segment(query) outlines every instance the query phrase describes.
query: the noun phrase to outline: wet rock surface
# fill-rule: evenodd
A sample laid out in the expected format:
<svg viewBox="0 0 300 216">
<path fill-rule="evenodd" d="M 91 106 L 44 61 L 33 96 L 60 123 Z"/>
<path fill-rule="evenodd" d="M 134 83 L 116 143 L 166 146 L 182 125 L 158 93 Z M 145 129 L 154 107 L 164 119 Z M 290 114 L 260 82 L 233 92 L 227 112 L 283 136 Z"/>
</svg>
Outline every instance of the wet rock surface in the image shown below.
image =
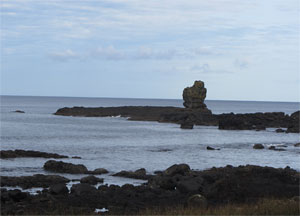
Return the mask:
<svg viewBox="0 0 300 216">
<path fill-rule="evenodd" d="M 18 186 L 24 189 L 35 187 L 41 187 L 45 188 L 55 184 L 62 183 L 66 183 L 70 181 L 70 180 L 64 177 L 57 175 L 51 175 L 35 174 L 37 175 L 29 176 L 12 177 L 8 176 L 1 176 L 0 179 L 1 187 L 6 186 L 14 187 Z"/>
<path fill-rule="evenodd" d="M 253 147 L 253 149 L 264 149 L 264 145 L 260 144 L 254 144 Z"/>
<path fill-rule="evenodd" d="M 59 206 L 64 208 L 83 209 L 87 212 L 93 212 L 96 207 L 98 209 L 105 208 L 109 209 L 109 214 L 135 214 L 144 209 L 153 207 L 157 207 L 161 208 L 182 205 L 199 205 L 216 206 L 231 203 L 238 203 L 251 202 L 263 198 L 292 198 L 299 195 L 299 172 L 288 168 L 280 169 L 248 165 L 236 167 L 228 166 L 220 168 L 213 168 L 202 171 L 191 170 L 187 164 L 178 164 L 172 166 L 149 179 L 147 184 L 136 186 L 127 184 L 122 186 L 110 185 L 102 185 L 96 188 L 89 184 L 81 183 L 72 186 L 70 194 L 65 192 L 64 184 L 57 186 L 51 186 L 49 190 L 43 190 L 43 192 L 35 196 L 17 190 L 9 191 L 5 189 L 1 189 L 1 211 L 3 215 L 10 214 L 22 214 L 22 212 L 34 211 L 44 215 L 49 211 L 53 211 Z"/>
<path fill-rule="evenodd" d="M 49 158 L 53 158 L 57 159 L 64 158 L 68 158 L 68 156 L 56 154 L 57 153 L 49 153 L 37 151 L 27 150 L 22 150 L 19 149 L 15 150 L 1 150 L 0 153 L 0 158 L 5 159 L 11 158 L 26 157 L 32 157 Z"/>
<path fill-rule="evenodd" d="M 92 176 L 87 176 L 80 179 L 80 183 L 84 183 L 88 184 L 95 185 L 99 183 L 103 183 L 104 179 L 103 181 L 103 178 L 98 178 L 94 176 L 90 175 Z"/>
</svg>

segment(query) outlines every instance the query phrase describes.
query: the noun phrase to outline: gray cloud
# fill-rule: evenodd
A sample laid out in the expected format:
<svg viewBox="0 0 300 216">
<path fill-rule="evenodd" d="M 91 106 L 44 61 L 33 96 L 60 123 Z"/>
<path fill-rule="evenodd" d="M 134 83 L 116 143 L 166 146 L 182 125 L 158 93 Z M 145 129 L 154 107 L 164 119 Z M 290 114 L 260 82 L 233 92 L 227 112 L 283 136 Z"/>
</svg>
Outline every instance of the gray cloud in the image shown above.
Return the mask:
<svg viewBox="0 0 300 216">
<path fill-rule="evenodd" d="M 234 64 L 234 66 L 240 69 L 244 69 L 248 67 L 249 65 L 249 61 L 246 59 L 236 59 L 233 64 Z"/>
</svg>

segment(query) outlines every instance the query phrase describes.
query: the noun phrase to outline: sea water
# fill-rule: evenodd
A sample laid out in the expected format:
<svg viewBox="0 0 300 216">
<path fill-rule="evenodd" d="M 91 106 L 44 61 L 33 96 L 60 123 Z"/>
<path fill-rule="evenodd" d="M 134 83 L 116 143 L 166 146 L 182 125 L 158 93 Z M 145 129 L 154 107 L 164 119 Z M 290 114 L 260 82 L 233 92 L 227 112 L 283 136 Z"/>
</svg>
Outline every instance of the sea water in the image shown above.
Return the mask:
<svg viewBox="0 0 300 216">
<path fill-rule="evenodd" d="M 299 142 L 299 134 L 274 132 L 275 128 L 269 128 L 265 131 L 234 131 L 220 130 L 213 126 L 195 126 L 193 130 L 181 130 L 179 125 L 166 123 L 135 121 L 129 121 L 125 118 L 117 117 L 73 117 L 52 115 L 61 107 L 85 106 L 89 107 L 137 105 L 144 106 L 175 106 L 182 107 L 182 100 L 148 99 L 123 99 L 99 98 L 43 97 L 1 96 L 1 150 L 12 150 L 16 149 L 33 150 L 61 154 L 69 156 L 79 156 L 83 159 L 60 159 L 63 161 L 78 164 L 83 164 L 90 170 L 97 168 L 106 168 L 110 174 L 102 175 L 106 183 L 122 184 L 127 182 L 125 178 L 112 177 L 111 174 L 124 170 L 135 170 L 141 168 L 146 168 L 147 172 L 152 173 L 157 170 L 163 170 L 176 163 L 187 163 L 194 169 L 201 170 L 213 167 L 221 167 L 229 164 L 234 166 L 250 164 L 263 166 L 282 167 L 288 166 L 300 171 L 300 148 L 294 147 L 295 143 Z M 233 112 L 238 113 L 269 112 L 279 111 L 290 114 L 299 109 L 299 103 L 276 102 L 224 101 L 209 101 L 205 102 L 214 114 Z M 50 159 L 38 158 L 17 158 L 13 159 L 0 159 L 2 176 L 18 176 L 38 174 L 51 174 L 43 170 L 43 164 Z M 286 144 L 286 151 L 276 151 L 268 150 L 267 146 Z M 262 150 L 254 150 L 253 145 L 259 142 L 267 147 Z M 66 177 L 77 179 L 85 175 L 77 175 L 65 174 Z M 205 150 L 207 146 L 221 149 L 214 151 Z M 131 183 L 138 184 L 142 181 L 132 179 Z M 24 114 L 12 112 L 16 110 L 24 110 Z"/>
</svg>

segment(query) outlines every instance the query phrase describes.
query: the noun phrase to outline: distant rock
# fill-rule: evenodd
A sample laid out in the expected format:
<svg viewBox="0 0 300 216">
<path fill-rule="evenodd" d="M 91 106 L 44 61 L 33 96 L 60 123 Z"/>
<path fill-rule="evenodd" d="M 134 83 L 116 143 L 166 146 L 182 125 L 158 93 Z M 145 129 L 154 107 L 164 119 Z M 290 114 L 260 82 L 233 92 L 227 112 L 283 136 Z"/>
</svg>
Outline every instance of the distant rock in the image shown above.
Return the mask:
<svg viewBox="0 0 300 216">
<path fill-rule="evenodd" d="M 88 169 L 83 165 L 82 164 L 78 164 L 66 163 L 61 161 L 49 160 L 44 165 L 44 169 L 48 171 L 56 172 L 61 173 L 79 174 L 83 174 L 88 173 Z"/>
<path fill-rule="evenodd" d="M 278 133 L 282 133 L 286 131 L 280 128 L 279 128 L 275 130 L 277 134 Z"/>
<path fill-rule="evenodd" d="M 183 129 L 193 129 L 194 125 L 192 122 L 183 122 L 185 123 L 181 123 L 180 128 Z"/>
<path fill-rule="evenodd" d="M 256 149 L 264 149 L 264 146 L 261 144 L 254 144 L 253 148 Z"/>
<path fill-rule="evenodd" d="M 49 153 L 37 151 L 27 150 L 22 150 L 16 149 L 18 150 L 4 150 L 0 151 L 0 158 L 5 159 L 10 158 L 27 157 L 33 157 L 50 158 L 57 158 L 55 159 L 62 158 L 68 158 L 68 156 L 56 154 L 54 153 Z"/>
<path fill-rule="evenodd" d="M 17 113 L 26 113 L 24 111 L 20 110 L 17 110 L 13 112 Z"/>
<path fill-rule="evenodd" d="M 219 150 L 221 149 L 216 149 L 212 147 L 208 146 L 205 148 L 208 150 Z"/>
<path fill-rule="evenodd" d="M 185 88 L 183 92 L 183 96 L 184 104 L 183 102 L 184 107 L 194 109 L 205 109 L 206 107 L 205 103 L 204 105 L 204 99 L 205 101 L 207 91 L 205 87 L 204 86 L 204 82 L 200 81 L 195 81 L 193 86 Z"/>
<path fill-rule="evenodd" d="M 294 143 L 294 147 L 300 147 L 300 143 L 296 143 L 295 145 Z"/>
</svg>

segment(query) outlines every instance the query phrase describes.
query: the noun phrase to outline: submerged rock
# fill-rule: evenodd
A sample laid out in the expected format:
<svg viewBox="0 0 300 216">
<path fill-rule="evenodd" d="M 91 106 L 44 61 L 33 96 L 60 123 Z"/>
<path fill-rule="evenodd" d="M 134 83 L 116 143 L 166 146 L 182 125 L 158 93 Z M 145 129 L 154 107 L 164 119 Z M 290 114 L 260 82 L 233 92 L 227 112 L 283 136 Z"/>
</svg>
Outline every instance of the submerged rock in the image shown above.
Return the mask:
<svg viewBox="0 0 300 216">
<path fill-rule="evenodd" d="M 294 147 L 300 147 L 300 143 L 296 143 L 295 145 L 294 143 Z"/>
<path fill-rule="evenodd" d="M 66 163 L 61 161 L 49 160 L 44 165 L 44 169 L 48 171 L 56 172 L 61 173 L 79 174 L 83 174 L 88 173 L 88 169 L 82 164 L 78 164 Z"/>
<path fill-rule="evenodd" d="M 24 111 L 20 110 L 16 110 L 13 112 L 18 113 L 26 113 Z"/>
<path fill-rule="evenodd" d="M 209 150 L 221 150 L 218 148 L 219 149 L 212 148 L 214 147 L 207 146 L 206 149 Z"/>
<path fill-rule="evenodd" d="M 88 171 L 88 174 L 99 175 L 108 173 L 108 170 L 107 170 L 103 168 L 98 168 L 92 171 Z"/>
</svg>

